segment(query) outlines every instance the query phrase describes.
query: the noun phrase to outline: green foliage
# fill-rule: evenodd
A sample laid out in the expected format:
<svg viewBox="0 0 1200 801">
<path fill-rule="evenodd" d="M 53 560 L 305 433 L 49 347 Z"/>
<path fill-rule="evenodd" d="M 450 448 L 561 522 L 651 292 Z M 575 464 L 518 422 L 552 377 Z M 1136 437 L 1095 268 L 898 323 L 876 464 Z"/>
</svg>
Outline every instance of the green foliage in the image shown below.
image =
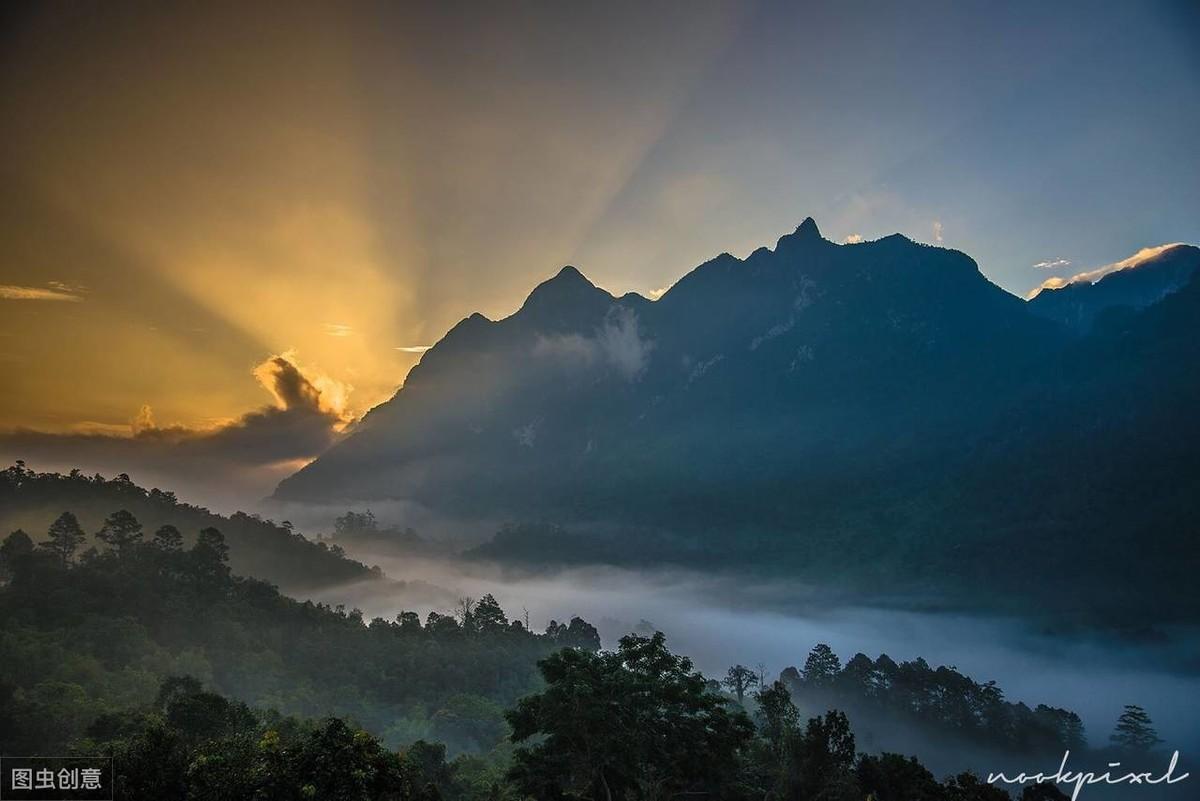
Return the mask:
<svg viewBox="0 0 1200 801">
<path fill-rule="evenodd" d="M 163 524 L 155 533 L 153 540 L 154 545 L 164 551 L 177 551 L 182 549 L 183 543 L 182 533 L 174 526 L 170 524 Z"/>
<path fill-rule="evenodd" d="M 142 524 L 127 510 L 122 509 L 112 513 L 105 520 L 103 525 L 96 535 L 99 540 L 120 552 L 141 541 L 142 537 Z"/>
<path fill-rule="evenodd" d="M 12 721 L 0 729 L 0 751 L 8 753 L 60 753 L 77 739 L 88 721 L 104 713 L 148 703 L 162 680 L 174 674 L 194 674 L 223 694 L 250 704 L 308 718 L 331 714 L 351 718 L 397 745 L 428 735 L 444 739 L 454 753 L 488 751 L 507 735 L 502 708 L 540 685 L 536 663 L 568 640 L 586 640 L 595 630 L 581 620 L 550 637 L 509 625 L 494 598 L 484 604 L 480 624 L 464 629 L 452 617 L 433 614 L 424 628 L 412 612 L 364 623 L 360 613 L 287 598 L 266 582 L 232 575 L 228 561 L 235 555 L 219 530 L 207 526 L 184 551 L 170 531 L 147 543 L 119 536 L 110 550 L 86 552 L 75 564 L 66 563 L 19 532 L 0 545 L 0 564 L 9 576 L 0 587 L 0 662 L 7 687 L 0 695 L 0 718 Z M 112 515 L 111 531 L 137 532 L 140 524 L 133 516 Z M 73 698 L 72 709 L 47 708 L 57 698 Z"/>
<path fill-rule="evenodd" d="M 65 508 L 72 512 L 83 531 L 97 532 L 95 542 L 103 546 L 105 537 L 136 541 L 143 531 L 123 528 L 130 522 L 122 515 L 108 523 L 115 509 L 126 511 L 148 531 L 155 532 L 153 541 L 166 550 L 177 550 L 194 542 L 198 532 L 209 527 L 222 531 L 230 548 L 230 565 L 235 572 L 273 582 L 291 590 L 305 590 L 373 577 L 369 567 L 344 557 L 325 544 L 308 540 L 289 526 L 240 512 L 225 517 L 200 507 L 180 503 L 173 493 L 157 489 L 146 490 L 122 476 L 107 480 L 98 475 L 88 477 L 75 470 L 68 474 L 34 472 L 19 463 L 0 471 L 0 531 L 20 527 L 29 532 L 45 532 Z"/>
<path fill-rule="evenodd" d="M 574 648 L 580 648 L 594 651 L 600 648 L 601 642 L 598 631 L 590 624 L 577 616 L 572 618 L 568 624 L 561 624 L 553 620 L 549 623 L 545 633 L 546 637 L 561 647 Z"/>
<path fill-rule="evenodd" d="M 85 542 L 86 536 L 75 515 L 69 512 L 63 512 L 50 526 L 48 531 L 49 539 L 41 545 L 55 555 L 65 564 L 70 562 L 79 546 Z"/>
<path fill-rule="evenodd" d="M 796 702 L 809 709 L 839 708 L 849 711 L 855 718 L 910 723 L 927 733 L 938 734 L 953 742 L 968 742 L 1013 753 L 1041 754 L 1086 748 L 1086 740 L 1079 716 L 1067 710 L 1039 704 L 1034 710 L 1024 704 L 1007 702 L 994 682 L 979 683 L 949 667 L 932 668 L 922 659 L 897 663 L 884 654 L 874 661 L 860 652 L 842 666 L 828 645 L 816 645 L 807 658 L 803 673 L 789 667 L 781 677 Z"/>
<path fill-rule="evenodd" d="M 805 682 L 812 686 L 822 686 L 830 684 L 843 668 L 837 656 L 827 644 L 819 643 L 812 650 L 806 659 L 802 675 Z"/>
<path fill-rule="evenodd" d="M 769 687 L 764 688 L 754 695 L 758 707 L 756 718 L 760 731 L 775 753 L 780 755 L 787 740 L 795 732 L 799 719 L 799 714 L 784 683 L 776 681 Z"/>
<path fill-rule="evenodd" d="M 710 692 L 706 682 L 686 658 L 673 655 L 666 648 L 661 632 L 650 638 L 626 635 L 615 652 L 598 654 L 579 649 L 565 649 L 539 663 L 547 689 L 521 700 L 508 716 L 515 742 L 538 741 L 517 749 L 510 777 L 520 792 L 538 798 L 601 798 L 605 799 L 664 798 L 693 793 L 719 793 L 732 784 L 738 772 L 738 755 L 751 737 L 752 725 L 742 712 L 729 710 L 723 698 Z"/>
<path fill-rule="evenodd" d="M 195 680 L 175 678 L 164 683 L 153 706 L 98 719 L 88 730 L 87 751 L 112 754 L 117 771 L 116 790 L 119 798 L 152 798 L 164 801 L 225 801 L 232 799 L 333 799 L 337 801 L 399 801 L 423 797 L 416 791 L 417 768 L 399 754 L 388 752 L 375 738 L 335 717 L 311 723 L 250 710 L 247 706 L 204 691 Z"/>
</svg>

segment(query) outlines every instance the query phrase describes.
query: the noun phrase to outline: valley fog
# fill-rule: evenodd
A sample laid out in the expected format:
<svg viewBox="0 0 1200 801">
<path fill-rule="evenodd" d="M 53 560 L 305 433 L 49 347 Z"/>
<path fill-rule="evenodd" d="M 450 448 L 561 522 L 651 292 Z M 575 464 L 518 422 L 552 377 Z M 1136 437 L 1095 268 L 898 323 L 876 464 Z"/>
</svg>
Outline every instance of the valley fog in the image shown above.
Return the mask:
<svg viewBox="0 0 1200 801">
<path fill-rule="evenodd" d="M 844 663 L 858 651 L 874 658 L 883 653 L 898 662 L 923 658 L 932 666 L 949 665 L 979 682 L 996 681 L 1008 701 L 1068 708 L 1080 714 L 1092 746 L 1105 745 L 1124 704 L 1137 704 L 1149 711 L 1168 749 L 1181 749 L 1185 762 L 1200 749 L 1200 632 L 1174 631 L 1161 640 L 1135 642 L 1094 633 L 1073 635 L 1044 633 L 1017 619 L 844 606 L 832 607 L 797 602 L 797 598 L 820 595 L 804 588 L 761 584 L 686 571 L 638 571 L 608 567 L 592 567 L 519 575 L 490 566 L 446 560 L 404 558 L 360 551 L 351 555 L 381 567 L 389 577 L 407 583 L 388 591 L 371 582 L 340 586 L 311 596 L 313 600 L 361 608 L 366 618 L 393 618 L 403 609 L 452 613 L 457 598 L 493 594 L 511 620 L 528 618 L 532 628 L 541 631 L 552 618 L 563 623 L 576 614 L 595 625 L 608 649 L 626 632 L 647 630 L 643 620 L 664 633 L 673 652 L 689 656 L 707 677 L 721 679 L 730 665 L 741 663 L 757 671 L 762 665 L 769 682 L 788 666 L 802 668 L 808 651 L 818 642 L 828 643 Z"/>
</svg>

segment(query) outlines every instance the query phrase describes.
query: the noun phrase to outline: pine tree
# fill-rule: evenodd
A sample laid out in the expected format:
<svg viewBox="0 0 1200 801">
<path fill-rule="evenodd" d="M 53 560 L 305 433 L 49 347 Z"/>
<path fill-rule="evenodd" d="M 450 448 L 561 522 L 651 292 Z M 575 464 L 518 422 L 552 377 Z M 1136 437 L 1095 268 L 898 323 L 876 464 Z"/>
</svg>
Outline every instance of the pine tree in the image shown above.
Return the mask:
<svg viewBox="0 0 1200 801">
<path fill-rule="evenodd" d="M 113 513 L 106 518 L 101 529 L 97 534 L 97 538 L 109 545 L 120 553 L 127 547 L 141 540 L 143 535 L 142 530 L 142 524 L 129 512 L 124 509 Z"/>
<path fill-rule="evenodd" d="M 477 630 L 481 632 L 493 632 L 500 631 L 506 628 L 508 624 L 505 614 L 493 595 L 489 593 L 484 595 L 475 606 L 473 613 L 473 621 Z"/>
<path fill-rule="evenodd" d="M 175 526 L 168 524 L 164 524 L 155 533 L 153 539 L 153 544 L 161 550 L 168 551 L 178 551 L 182 549 L 182 534 Z"/>
<path fill-rule="evenodd" d="M 1152 724 L 1151 717 L 1138 705 L 1126 705 L 1123 712 L 1119 718 L 1114 731 L 1110 738 L 1113 743 L 1119 747 L 1137 751 L 1148 751 L 1161 742 Z"/>
<path fill-rule="evenodd" d="M 70 512 L 63 512 L 50 526 L 48 530 L 49 541 L 41 543 L 42 547 L 56 555 L 64 566 L 70 563 L 74 554 L 78 548 L 85 540 L 86 536 L 75 515 Z"/>
<path fill-rule="evenodd" d="M 828 685 L 841 671 L 841 663 L 837 656 L 827 644 L 821 643 L 815 646 L 807 657 L 803 671 L 804 682 L 814 686 L 821 686 Z"/>
</svg>

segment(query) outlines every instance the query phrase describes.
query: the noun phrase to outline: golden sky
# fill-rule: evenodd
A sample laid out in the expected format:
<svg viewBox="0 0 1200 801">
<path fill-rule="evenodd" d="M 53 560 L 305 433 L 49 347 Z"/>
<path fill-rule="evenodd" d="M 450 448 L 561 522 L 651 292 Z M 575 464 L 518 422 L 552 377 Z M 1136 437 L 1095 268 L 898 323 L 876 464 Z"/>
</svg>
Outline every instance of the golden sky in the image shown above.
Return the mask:
<svg viewBox="0 0 1200 801">
<path fill-rule="evenodd" d="M 201 426 L 235 416 L 267 400 L 250 372 L 268 356 L 289 351 L 310 370 L 352 388 L 347 405 L 359 413 L 393 393 L 419 352 L 474 308 L 499 316 L 517 307 L 530 286 L 560 266 L 653 141 L 698 60 L 718 44 L 715 12 L 684 26 L 687 40 L 656 54 L 653 19 L 628 57 L 659 63 L 654 77 L 638 84 L 616 64 L 605 82 L 566 84 L 561 73 L 517 79 L 526 46 L 554 49 L 554 25 L 535 43 L 518 42 L 522 11 L 496 28 L 458 18 L 409 18 L 381 7 L 366 18 L 334 5 L 291 8 L 285 24 L 263 6 L 249 16 L 243 4 L 218 14 L 206 3 L 173 10 L 104 5 L 67 6 L 25 16 L 9 39 L 3 74 L 4 174 L 0 284 L 9 288 L 0 320 L 0 356 L 14 383 L 0 399 L 0 425 L 53 429 L 125 425 L 148 403 L 158 420 Z M 442 49 L 429 41 L 451 22 L 465 24 L 456 42 Z M 595 59 L 602 54 L 560 44 L 562 60 Z M 606 99 L 615 80 L 633 90 Z M 462 79 L 439 80 L 442 69 L 453 69 Z"/>
</svg>

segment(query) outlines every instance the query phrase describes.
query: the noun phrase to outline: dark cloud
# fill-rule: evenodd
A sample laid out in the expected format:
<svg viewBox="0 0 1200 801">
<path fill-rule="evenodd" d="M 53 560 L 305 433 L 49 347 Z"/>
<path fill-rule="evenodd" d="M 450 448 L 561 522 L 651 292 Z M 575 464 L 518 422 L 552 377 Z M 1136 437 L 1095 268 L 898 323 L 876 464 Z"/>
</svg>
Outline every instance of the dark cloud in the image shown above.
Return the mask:
<svg viewBox="0 0 1200 801">
<path fill-rule="evenodd" d="M 304 370 L 296 361 L 293 353 L 271 356 L 252 372 L 275 402 L 231 420 L 204 427 L 156 424 L 149 406 L 144 406 L 129 426 L 95 426 L 62 433 L 19 429 L 0 435 L 0 455 L 9 461 L 22 459 L 37 469 L 80 469 L 108 474 L 126 472 L 140 482 L 194 491 L 198 498 L 220 506 L 250 502 L 268 493 L 275 482 L 332 445 L 352 421 L 344 405 L 350 389 L 324 376 Z"/>
</svg>

